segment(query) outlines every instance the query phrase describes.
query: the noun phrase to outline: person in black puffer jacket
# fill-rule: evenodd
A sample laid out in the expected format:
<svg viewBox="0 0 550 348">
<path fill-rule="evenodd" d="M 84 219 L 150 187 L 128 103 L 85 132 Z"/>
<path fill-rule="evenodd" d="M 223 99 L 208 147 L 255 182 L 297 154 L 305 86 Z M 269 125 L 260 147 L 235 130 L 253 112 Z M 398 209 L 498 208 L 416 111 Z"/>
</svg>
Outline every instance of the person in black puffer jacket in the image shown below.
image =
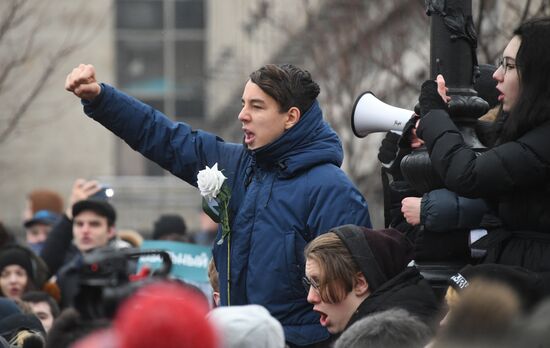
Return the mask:
<svg viewBox="0 0 550 348">
<path fill-rule="evenodd" d="M 493 148 L 479 155 L 466 146 L 457 128 L 450 119 L 446 102 L 444 77 L 439 75 L 436 81 L 426 81 L 422 86 L 420 98 L 420 119 L 416 133 L 426 144 L 433 165 L 447 188 L 464 196 L 474 198 L 484 198 L 493 208 L 502 224 L 488 228 L 489 234 L 479 243 L 489 249 L 484 262 L 521 266 L 544 275 L 550 272 L 550 142 L 550 90 L 547 83 L 550 78 L 550 48 L 547 44 L 547 37 L 550 33 L 550 17 L 526 22 L 514 30 L 514 36 L 504 50 L 502 61 L 494 75 L 500 95 L 499 100 L 502 104 L 502 112 L 497 121 L 501 128 L 497 131 L 498 137 Z M 550 277 L 545 276 L 545 291 L 550 294 Z"/>
</svg>

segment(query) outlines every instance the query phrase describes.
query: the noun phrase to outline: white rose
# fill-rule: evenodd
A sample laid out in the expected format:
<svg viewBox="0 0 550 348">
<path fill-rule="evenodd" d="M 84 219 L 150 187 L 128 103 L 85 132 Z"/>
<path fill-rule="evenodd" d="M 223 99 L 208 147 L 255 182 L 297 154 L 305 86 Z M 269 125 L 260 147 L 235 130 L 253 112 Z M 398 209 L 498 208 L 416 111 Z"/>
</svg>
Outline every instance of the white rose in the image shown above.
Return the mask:
<svg viewBox="0 0 550 348">
<path fill-rule="evenodd" d="M 227 179 L 217 167 L 217 163 L 211 168 L 207 167 L 203 170 L 199 171 L 197 177 L 197 181 L 198 187 L 202 196 L 208 200 L 210 200 L 217 197 L 225 180 Z"/>
</svg>

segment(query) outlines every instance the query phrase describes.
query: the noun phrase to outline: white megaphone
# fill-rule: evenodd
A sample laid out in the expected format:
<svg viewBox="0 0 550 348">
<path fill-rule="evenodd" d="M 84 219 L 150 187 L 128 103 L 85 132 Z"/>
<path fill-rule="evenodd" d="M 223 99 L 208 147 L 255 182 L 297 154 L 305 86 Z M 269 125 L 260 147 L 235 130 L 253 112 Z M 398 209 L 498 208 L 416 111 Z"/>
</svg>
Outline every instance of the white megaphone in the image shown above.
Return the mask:
<svg viewBox="0 0 550 348">
<path fill-rule="evenodd" d="M 356 100 L 353 107 L 351 121 L 352 130 L 356 136 L 362 138 L 371 133 L 393 131 L 398 132 L 402 131 L 406 123 L 414 113 L 413 111 L 400 108 L 389 105 L 381 101 L 371 92 L 367 91 L 360 95 Z"/>
</svg>

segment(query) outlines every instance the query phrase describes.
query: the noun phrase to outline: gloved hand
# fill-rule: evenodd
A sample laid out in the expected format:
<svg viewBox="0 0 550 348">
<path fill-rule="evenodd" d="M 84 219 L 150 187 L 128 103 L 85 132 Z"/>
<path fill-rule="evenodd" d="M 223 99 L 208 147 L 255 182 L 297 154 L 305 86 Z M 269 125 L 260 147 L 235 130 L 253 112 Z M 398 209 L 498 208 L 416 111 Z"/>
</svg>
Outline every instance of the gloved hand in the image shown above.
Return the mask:
<svg viewBox="0 0 550 348">
<path fill-rule="evenodd" d="M 404 126 L 401 138 L 398 143 L 399 147 L 403 149 L 411 149 L 411 143 L 412 133 L 416 126 L 417 121 L 419 120 L 419 116 L 415 113 Z"/>
<path fill-rule="evenodd" d="M 401 136 L 391 131 L 386 133 L 385 139 L 384 137 L 379 148 L 378 157 L 379 161 L 383 164 L 390 167 L 392 163 L 395 159 L 397 155 L 398 149 L 398 142 Z"/>
<path fill-rule="evenodd" d="M 447 104 L 442 97 L 438 92 L 438 84 L 432 80 L 428 80 L 423 83 L 421 87 L 421 91 L 419 99 L 420 111 L 420 117 L 424 117 L 429 111 L 436 109 L 441 109 L 449 112 Z"/>
</svg>

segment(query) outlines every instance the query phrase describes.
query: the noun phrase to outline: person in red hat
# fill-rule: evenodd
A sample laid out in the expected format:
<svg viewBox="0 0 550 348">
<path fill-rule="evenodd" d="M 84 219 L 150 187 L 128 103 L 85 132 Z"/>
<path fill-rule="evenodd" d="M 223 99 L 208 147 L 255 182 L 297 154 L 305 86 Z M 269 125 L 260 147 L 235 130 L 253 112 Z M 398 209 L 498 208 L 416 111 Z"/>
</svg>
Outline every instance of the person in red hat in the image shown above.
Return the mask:
<svg viewBox="0 0 550 348">
<path fill-rule="evenodd" d="M 206 317 L 209 309 L 209 305 L 205 298 L 181 284 L 170 282 L 159 282 L 142 287 L 120 306 L 111 329 L 99 331 L 76 343 L 73 347 L 78 348 L 108 347 L 113 348 L 148 348 L 152 347 L 175 348 L 219 348 L 218 339 L 214 327 L 208 321 Z"/>
</svg>

